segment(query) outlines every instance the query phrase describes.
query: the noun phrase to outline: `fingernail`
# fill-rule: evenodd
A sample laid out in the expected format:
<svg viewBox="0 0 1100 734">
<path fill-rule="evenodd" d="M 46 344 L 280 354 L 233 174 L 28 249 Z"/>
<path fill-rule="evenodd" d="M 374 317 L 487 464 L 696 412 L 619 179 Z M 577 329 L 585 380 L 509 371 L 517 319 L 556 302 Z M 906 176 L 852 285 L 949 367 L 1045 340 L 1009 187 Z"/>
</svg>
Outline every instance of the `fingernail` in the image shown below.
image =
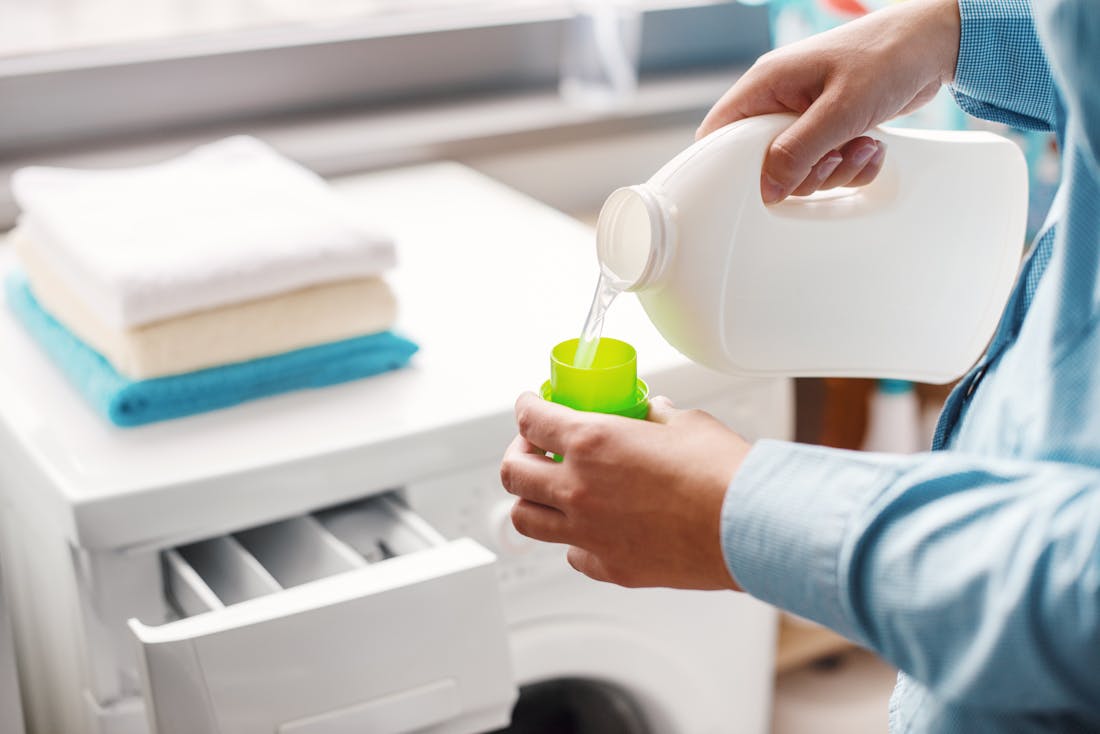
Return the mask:
<svg viewBox="0 0 1100 734">
<path fill-rule="evenodd" d="M 879 148 L 877 144 L 868 144 L 857 148 L 851 155 L 851 162 L 854 166 L 861 167 L 867 164 L 873 156 L 877 153 Z"/>
<path fill-rule="evenodd" d="M 835 171 L 844 158 L 838 154 L 829 154 L 820 164 L 817 168 L 816 177 L 819 181 L 825 181 Z"/>
<path fill-rule="evenodd" d="M 765 204 L 772 204 L 780 201 L 783 197 L 786 189 L 765 173 L 761 178 L 761 186 L 762 198 Z"/>
</svg>

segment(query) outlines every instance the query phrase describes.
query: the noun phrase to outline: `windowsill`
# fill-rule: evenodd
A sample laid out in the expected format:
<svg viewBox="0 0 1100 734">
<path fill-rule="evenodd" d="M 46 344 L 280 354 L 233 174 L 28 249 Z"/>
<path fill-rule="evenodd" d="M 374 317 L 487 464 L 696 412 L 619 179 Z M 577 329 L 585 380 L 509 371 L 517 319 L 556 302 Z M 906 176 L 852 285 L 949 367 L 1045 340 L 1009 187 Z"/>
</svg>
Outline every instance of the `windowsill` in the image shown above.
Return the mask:
<svg viewBox="0 0 1100 734">
<path fill-rule="evenodd" d="M 565 0 L 486 0 L 484 9 L 459 16 L 443 11 L 431 14 L 409 12 L 345 22 L 303 23 L 112 46 L 104 46 L 0 59 L 0 97 L 5 103 L 0 119 L 0 162 L 11 157 L 28 158 L 134 138 L 186 136 L 200 130 L 279 119 L 302 121 L 306 115 L 346 118 L 364 110 L 393 111 L 454 106 L 442 100 L 502 100 L 556 86 L 571 26 L 566 23 Z M 766 7 L 708 0 L 637 0 L 645 7 L 638 53 L 643 77 L 706 71 L 750 63 L 768 48 L 768 17 Z"/>
<path fill-rule="evenodd" d="M 9 41 L 7 50 L 0 43 L 0 76 L 51 72 L 263 50 L 486 27 L 565 20 L 573 12 L 571 0 L 487 0 L 479 4 L 406 3 L 401 7 L 389 7 L 369 13 L 360 8 L 329 13 L 315 8 L 301 14 L 273 12 L 262 5 L 237 7 L 238 18 L 226 28 L 225 7 L 216 8 L 212 16 L 203 24 L 199 7 L 192 18 L 154 18 L 149 30 L 132 35 L 105 34 L 102 27 L 81 35 L 72 22 L 62 28 L 67 37 L 36 43 L 4 37 L 4 32 L 27 34 L 39 29 L 32 19 L 20 23 L 21 15 L 41 15 L 44 9 L 13 9 L 8 28 L 0 29 L 0 41 Z M 716 5 L 728 0 L 634 0 L 643 13 Z M 175 33 L 167 33 L 166 28 L 183 23 Z"/>
<path fill-rule="evenodd" d="M 264 139 L 286 154 L 326 177 L 441 158 L 465 158 L 543 143 L 641 131 L 674 124 L 681 125 L 700 121 L 705 110 L 727 89 L 742 69 L 730 68 L 644 79 L 634 99 L 614 110 L 581 109 L 564 102 L 554 90 L 506 94 L 428 104 L 295 117 L 282 120 L 224 125 L 187 133 L 0 160 L 0 230 L 12 225 L 17 211 L 7 183 L 13 170 L 31 164 L 96 168 L 137 165 L 169 158 L 199 144 L 233 134 L 248 133 Z"/>
</svg>

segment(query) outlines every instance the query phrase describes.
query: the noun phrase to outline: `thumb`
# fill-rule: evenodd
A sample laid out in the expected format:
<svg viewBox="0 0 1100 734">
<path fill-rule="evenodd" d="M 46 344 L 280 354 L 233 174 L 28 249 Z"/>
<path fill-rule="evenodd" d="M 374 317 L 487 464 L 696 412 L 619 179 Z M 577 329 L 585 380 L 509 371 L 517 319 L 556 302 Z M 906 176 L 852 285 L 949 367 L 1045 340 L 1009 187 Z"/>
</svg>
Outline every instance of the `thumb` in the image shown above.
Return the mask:
<svg viewBox="0 0 1100 734">
<path fill-rule="evenodd" d="M 577 571 L 597 581 L 609 581 L 609 576 L 598 558 L 589 551 L 572 545 L 567 552 L 567 562 Z"/>
<path fill-rule="evenodd" d="M 666 424 L 679 412 L 669 398 L 665 396 L 658 396 L 650 399 L 649 410 L 647 416 L 647 420 L 655 423 Z"/>
<path fill-rule="evenodd" d="M 773 140 L 766 155 L 761 176 L 761 191 L 764 202 L 768 204 L 777 202 L 789 195 L 807 178 L 815 164 L 831 151 L 865 132 L 850 110 L 851 106 L 831 95 L 822 95 L 789 127 Z"/>
</svg>

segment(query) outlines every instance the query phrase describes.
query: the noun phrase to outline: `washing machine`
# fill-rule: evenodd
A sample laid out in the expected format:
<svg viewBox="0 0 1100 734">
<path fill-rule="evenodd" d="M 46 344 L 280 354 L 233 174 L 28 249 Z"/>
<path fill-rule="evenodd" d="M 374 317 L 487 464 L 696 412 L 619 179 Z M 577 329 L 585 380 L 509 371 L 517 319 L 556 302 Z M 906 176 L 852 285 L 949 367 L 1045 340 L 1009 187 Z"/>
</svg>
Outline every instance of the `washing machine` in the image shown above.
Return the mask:
<svg viewBox="0 0 1100 734">
<path fill-rule="evenodd" d="M 23 734 L 24 730 L 15 655 L 10 616 L 5 595 L 2 563 L 0 563 L 0 734 Z"/>
<path fill-rule="evenodd" d="M 597 276 L 591 229 L 461 165 L 442 163 L 346 178 L 334 184 L 365 222 L 395 236 L 400 263 L 390 278 L 402 307 L 399 328 L 423 347 L 407 369 L 352 383 L 266 399 L 234 408 L 135 429 L 112 429 L 92 413 L 6 312 L 0 314 L 0 494 L 10 510 L 0 541 L 14 572 L 9 580 L 28 730 L 40 734 L 357 734 L 522 732 L 686 734 L 765 733 L 770 709 L 775 612 L 741 593 L 624 589 L 591 581 L 568 568 L 563 547 L 531 541 L 515 533 L 507 516 L 512 500 L 499 486 L 498 463 L 515 430 L 511 408 L 517 395 L 547 379 L 550 346 L 579 331 Z M 789 437 L 792 408 L 789 382 L 725 377 L 688 362 L 661 339 L 632 298 L 624 298 L 609 315 L 605 331 L 637 346 L 641 376 L 680 405 L 706 408 L 749 437 Z M 0 275 L 16 267 L 11 249 L 0 245 Z"/>
</svg>

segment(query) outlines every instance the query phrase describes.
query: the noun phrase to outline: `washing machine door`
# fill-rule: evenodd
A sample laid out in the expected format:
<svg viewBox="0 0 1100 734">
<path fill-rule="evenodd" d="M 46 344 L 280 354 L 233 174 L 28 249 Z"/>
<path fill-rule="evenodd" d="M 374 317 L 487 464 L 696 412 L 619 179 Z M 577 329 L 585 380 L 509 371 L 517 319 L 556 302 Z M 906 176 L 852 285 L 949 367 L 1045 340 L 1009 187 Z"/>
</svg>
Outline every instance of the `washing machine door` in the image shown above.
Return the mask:
<svg viewBox="0 0 1100 734">
<path fill-rule="evenodd" d="M 521 687 L 519 703 L 513 711 L 512 726 L 500 731 L 510 734 L 729 734 L 731 721 L 717 712 L 728 711 L 731 681 L 712 681 L 705 670 L 672 638 L 656 636 L 613 616 L 580 618 L 571 615 L 547 618 L 513 627 L 511 637 L 515 672 Z M 539 726 L 538 717 L 561 724 Z M 753 728 L 734 727 L 737 732 L 757 731 Z"/>
<path fill-rule="evenodd" d="M 579 678 L 565 678 L 534 683 L 521 688 L 518 701 L 512 713 L 511 725 L 492 734 L 651 734 L 652 730 L 638 704 L 627 691 L 613 684 L 603 681 Z"/>
</svg>

